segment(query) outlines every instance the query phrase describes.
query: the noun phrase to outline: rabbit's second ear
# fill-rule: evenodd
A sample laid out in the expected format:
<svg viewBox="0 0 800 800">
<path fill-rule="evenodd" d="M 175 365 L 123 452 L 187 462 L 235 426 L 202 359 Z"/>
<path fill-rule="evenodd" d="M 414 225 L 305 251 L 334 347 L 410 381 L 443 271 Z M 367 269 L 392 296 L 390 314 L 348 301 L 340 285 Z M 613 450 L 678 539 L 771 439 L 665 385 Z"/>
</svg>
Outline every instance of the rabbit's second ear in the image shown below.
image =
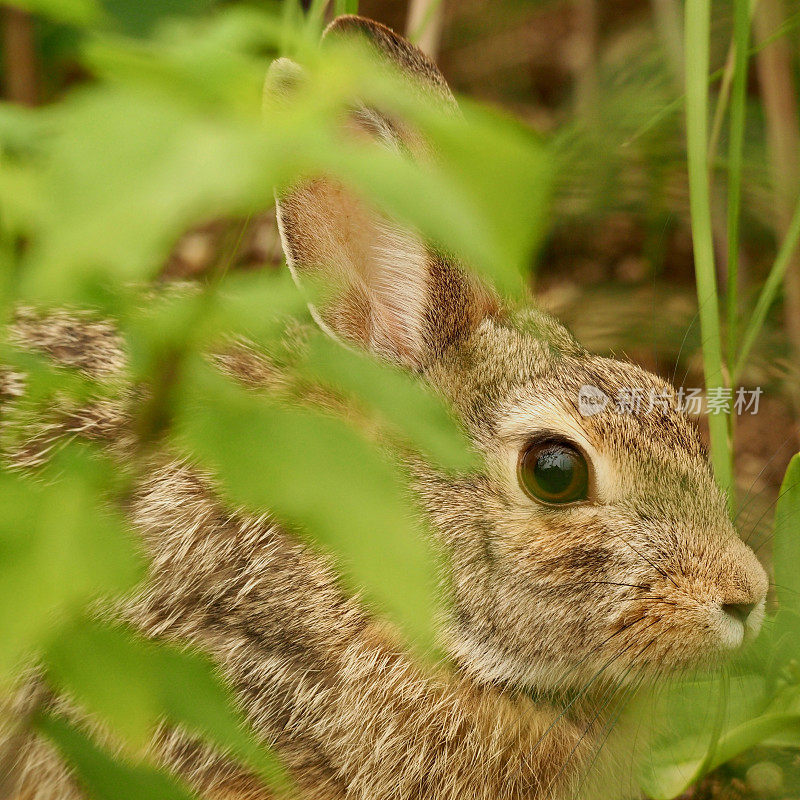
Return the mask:
<svg viewBox="0 0 800 800">
<path fill-rule="evenodd" d="M 420 369 L 472 330 L 495 307 L 489 294 L 452 263 L 436 254 L 418 237 L 369 209 L 344 187 L 329 178 L 318 178 L 299 185 L 278 199 L 278 220 L 287 261 L 295 276 L 314 273 L 337 288 L 333 298 L 320 309 L 322 321 L 338 335 L 413 369 Z M 379 24 L 356 17 L 341 17 L 331 25 L 325 37 L 355 35 L 367 38 L 381 58 L 393 63 L 430 102 L 453 107 L 455 102 L 438 70 L 418 49 Z M 413 142 L 405 131 L 374 109 L 361 108 L 354 113 L 351 126 L 356 135 L 367 135 L 389 146 L 414 152 Z M 276 62 L 279 92 L 298 78 L 295 72 Z"/>
<path fill-rule="evenodd" d="M 295 188 L 278 202 L 278 220 L 287 261 L 295 276 L 315 274 L 333 286 L 333 296 L 320 308 L 321 322 L 343 338 L 417 371 L 469 334 L 483 318 L 496 310 L 492 295 L 451 263 L 427 248 L 421 240 L 371 211 L 343 187 L 328 179 L 318 179 Z"/>
</svg>

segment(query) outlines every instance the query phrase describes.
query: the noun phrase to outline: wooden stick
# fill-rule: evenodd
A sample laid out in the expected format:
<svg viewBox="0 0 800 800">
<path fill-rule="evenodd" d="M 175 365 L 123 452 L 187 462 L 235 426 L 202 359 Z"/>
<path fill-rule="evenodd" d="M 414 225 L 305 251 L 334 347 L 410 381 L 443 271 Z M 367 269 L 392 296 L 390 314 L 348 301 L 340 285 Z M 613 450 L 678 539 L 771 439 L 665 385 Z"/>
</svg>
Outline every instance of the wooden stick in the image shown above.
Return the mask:
<svg viewBox="0 0 800 800">
<path fill-rule="evenodd" d="M 35 105 L 38 101 L 38 74 L 34 22 L 31 15 L 21 10 L 7 6 L 0 7 L 2 26 L 4 89 L 6 99 L 26 105 Z"/>
<path fill-rule="evenodd" d="M 800 128 L 798 124 L 798 98 L 793 76 L 793 40 L 788 37 L 779 37 L 760 50 L 755 58 L 766 122 L 768 153 L 776 204 L 776 232 L 781 240 L 785 238 L 790 225 L 800 186 Z M 784 277 L 785 313 L 787 332 L 794 357 L 793 362 L 800 363 L 800 256 L 795 254 L 789 264 Z M 781 25 L 786 17 L 782 0 L 759 0 L 754 17 L 754 33 L 758 44 L 765 42 Z M 800 416 L 800 387 L 791 387 L 796 411 Z"/>
</svg>

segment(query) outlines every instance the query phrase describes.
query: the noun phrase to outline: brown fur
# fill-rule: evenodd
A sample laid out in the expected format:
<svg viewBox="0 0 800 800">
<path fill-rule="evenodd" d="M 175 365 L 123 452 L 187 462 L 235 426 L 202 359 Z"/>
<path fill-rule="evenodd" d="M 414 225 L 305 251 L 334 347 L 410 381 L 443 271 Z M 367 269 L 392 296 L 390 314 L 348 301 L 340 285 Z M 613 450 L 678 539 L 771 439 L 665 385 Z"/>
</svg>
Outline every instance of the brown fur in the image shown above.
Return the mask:
<svg viewBox="0 0 800 800">
<path fill-rule="evenodd" d="M 277 527 L 269 517 L 254 518 L 225 507 L 214 491 L 214 479 L 162 452 L 132 498 L 130 516 L 152 559 L 147 584 L 123 613 L 150 636 L 199 644 L 212 653 L 231 682 L 257 733 L 281 752 L 305 797 L 320 800 L 535 800 L 566 797 L 579 788 L 583 797 L 623 797 L 613 766 L 631 770 L 624 726 L 595 761 L 625 699 L 641 682 L 685 666 L 714 663 L 758 630 L 766 587 L 764 571 L 733 530 L 696 431 L 663 381 L 629 364 L 589 355 L 557 321 L 538 311 L 506 312 L 452 262 L 358 204 L 340 187 L 318 178 L 280 199 L 279 216 L 288 259 L 297 274 L 312 267 L 336 276 L 342 291 L 321 314 L 332 334 L 360 344 L 417 372 L 449 399 L 486 463 L 479 475 L 447 477 L 413 459 L 419 498 L 449 559 L 446 580 L 454 606 L 445 637 L 452 663 L 435 671 L 419 663 L 358 602 L 340 591 L 332 565 Z M 515 471 L 519 451 L 541 431 L 568 436 L 584 449 L 592 466 L 590 501 L 559 509 L 539 505 L 520 490 Z M 167 728 L 153 740 L 153 757 L 176 769 L 208 798 L 268 798 L 256 781 L 219 755 Z M 18 339 L 90 372 L 122 370 L 119 341 L 107 330 L 61 314 L 52 321 L 19 326 Z M 72 799 L 80 793 L 47 745 L 30 738 L 14 769 L 18 799 Z M 450 102 L 449 92 L 434 65 L 401 39 L 375 23 L 344 17 L 333 30 L 368 34 L 380 52 L 410 72 L 433 98 Z M 620 387 L 654 388 L 670 397 L 663 412 L 637 416 L 610 412 L 583 418 L 576 408 L 578 389 L 588 383 L 613 396 Z M 254 350 L 234 347 L 218 358 L 221 367 L 251 387 L 272 387 L 281 381 Z M 110 426 L 84 419 L 80 433 L 118 441 L 128 422 L 122 406 Z M 722 603 L 758 603 L 746 626 L 735 627 L 722 611 Z M 84 342 L 78 350 L 60 340 Z"/>
</svg>

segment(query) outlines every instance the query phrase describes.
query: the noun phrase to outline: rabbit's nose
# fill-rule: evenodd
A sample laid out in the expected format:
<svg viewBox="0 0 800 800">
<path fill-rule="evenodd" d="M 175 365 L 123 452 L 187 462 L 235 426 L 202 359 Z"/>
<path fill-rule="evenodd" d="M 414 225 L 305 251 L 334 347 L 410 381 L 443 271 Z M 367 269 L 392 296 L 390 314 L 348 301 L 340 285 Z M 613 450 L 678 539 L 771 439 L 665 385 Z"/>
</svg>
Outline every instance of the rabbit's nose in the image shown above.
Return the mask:
<svg viewBox="0 0 800 800">
<path fill-rule="evenodd" d="M 722 603 L 722 611 L 737 621 L 745 624 L 749 616 L 758 604 L 754 602 L 747 603 Z"/>
</svg>

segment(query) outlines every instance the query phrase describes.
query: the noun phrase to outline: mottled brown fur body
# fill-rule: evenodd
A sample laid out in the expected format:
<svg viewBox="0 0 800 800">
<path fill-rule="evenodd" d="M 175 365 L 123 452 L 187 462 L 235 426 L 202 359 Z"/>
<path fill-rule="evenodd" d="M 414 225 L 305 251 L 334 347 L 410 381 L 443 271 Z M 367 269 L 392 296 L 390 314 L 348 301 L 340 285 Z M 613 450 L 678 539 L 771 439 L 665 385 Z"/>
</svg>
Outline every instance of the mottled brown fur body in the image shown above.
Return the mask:
<svg viewBox="0 0 800 800">
<path fill-rule="evenodd" d="M 305 797 L 317 800 L 533 800 L 568 797 L 578 789 L 584 797 L 623 797 L 631 767 L 624 726 L 596 761 L 624 693 L 680 667 L 714 663 L 758 632 L 766 587 L 765 572 L 734 532 L 693 424 L 678 407 L 674 391 L 658 378 L 632 365 L 588 354 L 558 322 L 540 311 L 507 312 L 452 261 L 430 250 L 416 235 L 362 207 L 340 187 L 320 177 L 279 198 L 279 220 L 288 262 L 296 275 L 318 268 L 334 275 L 343 290 L 319 315 L 329 332 L 411 369 L 448 398 L 486 463 L 480 474 L 453 479 L 413 461 L 419 499 L 448 558 L 447 581 L 454 609 L 445 637 L 452 662 L 436 671 L 421 666 L 353 599 L 343 595 L 330 565 L 265 518 L 252 518 L 227 508 L 214 492 L 213 479 L 162 452 L 135 493 L 129 514 L 152 559 L 148 583 L 123 614 L 149 635 L 198 644 L 212 653 L 229 679 L 258 734 L 281 751 Z M 542 433 L 567 438 L 585 454 L 591 468 L 589 499 L 562 507 L 540 505 L 520 488 L 516 466 L 521 450 Z M 23 317 L 16 328 L 16 339 L 84 369 L 116 375 L 123 369 L 121 345 L 110 329 L 62 316 L 49 323 Z M 176 768 L 209 798 L 263 798 L 267 792 L 223 758 L 172 730 L 163 730 L 152 746 L 157 759 Z M 437 69 L 410 45 L 374 23 L 342 17 L 333 32 L 367 34 L 382 54 L 410 73 L 432 100 L 454 103 Z M 26 800 L 79 797 L 76 785 L 44 744 L 30 739 L 17 766 L 17 796 Z M 613 398 L 620 388 L 639 387 L 663 394 L 665 403 L 652 414 L 580 413 L 578 393 L 587 384 Z M 124 458 L 126 417 L 123 401 L 110 418 L 88 414 L 77 427 L 62 423 L 58 436 L 76 432 L 113 442 L 117 455 Z M 218 361 L 251 387 L 270 384 L 270 372 L 251 351 L 233 349 Z M 392 142 L 405 136 L 373 109 L 363 130 Z M 754 605 L 748 619 L 735 623 L 723 609 L 729 604 Z"/>
</svg>

